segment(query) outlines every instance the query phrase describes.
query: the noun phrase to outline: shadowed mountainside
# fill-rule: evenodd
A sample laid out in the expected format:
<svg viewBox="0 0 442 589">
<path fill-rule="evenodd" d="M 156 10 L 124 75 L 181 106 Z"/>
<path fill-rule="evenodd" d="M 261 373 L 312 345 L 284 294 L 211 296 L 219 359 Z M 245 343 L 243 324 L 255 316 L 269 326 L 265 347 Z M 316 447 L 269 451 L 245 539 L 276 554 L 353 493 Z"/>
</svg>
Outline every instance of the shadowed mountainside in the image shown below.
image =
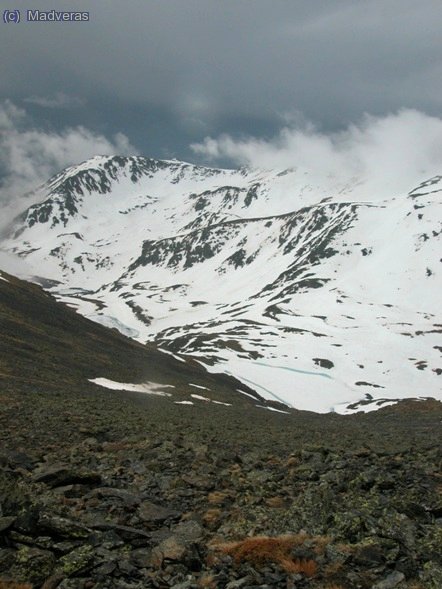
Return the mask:
<svg viewBox="0 0 442 589">
<path fill-rule="evenodd" d="M 208 374 L 197 362 L 179 360 L 158 350 L 155 345 L 143 345 L 120 334 L 117 330 L 104 327 L 85 318 L 66 306 L 56 301 L 38 286 L 3 273 L 0 282 L 0 320 L 1 328 L 0 351 L 0 383 L 8 388 L 12 387 L 16 390 L 62 390 L 67 394 L 76 391 L 92 391 L 98 388 L 88 379 L 103 378 L 122 383 L 135 383 L 152 382 L 164 386 L 176 401 L 187 399 L 198 390 L 188 384 L 197 385 L 215 399 L 229 403 L 236 402 L 246 407 L 253 402 L 251 397 L 237 392 L 237 386 L 262 402 L 256 393 L 228 376 Z"/>
</svg>

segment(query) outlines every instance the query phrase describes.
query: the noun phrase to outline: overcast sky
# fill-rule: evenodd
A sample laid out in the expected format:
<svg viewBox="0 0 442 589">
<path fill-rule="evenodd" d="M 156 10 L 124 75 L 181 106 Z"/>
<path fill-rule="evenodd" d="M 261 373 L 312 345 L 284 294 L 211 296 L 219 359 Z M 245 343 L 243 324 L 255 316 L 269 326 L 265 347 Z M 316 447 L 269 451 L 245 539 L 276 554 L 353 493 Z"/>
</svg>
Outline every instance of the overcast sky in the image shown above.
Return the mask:
<svg viewBox="0 0 442 589">
<path fill-rule="evenodd" d="M 285 165 L 296 160 L 306 142 L 292 141 L 301 134 L 328 142 L 332 149 L 342 150 L 349 133 L 370 140 L 370 124 L 378 126 L 393 121 L 406 126 L 412 121 L 418 147 L 441 161 L 442 75 L 441 0 L 208 0 L 51 1 L 0 1 L 1 9 L 21 9 L 21 23 L 0 24 L 0 100 L 0 186 L 3 203 L 65 166 L 100 152 L 140 153 L 151 157 L 180 159 L 217 164 Z M 90 22 L 66 23 L 24 22 L 28 8 L 89 11 Z M 433 127 L 437 130 L 423 146 L 423 134 Z M 402 131 L 389 139 L 395 145 L 404 138 Z M 421 170 L 433 170 L 433 163 L 419 162 Z"/>
</svg>

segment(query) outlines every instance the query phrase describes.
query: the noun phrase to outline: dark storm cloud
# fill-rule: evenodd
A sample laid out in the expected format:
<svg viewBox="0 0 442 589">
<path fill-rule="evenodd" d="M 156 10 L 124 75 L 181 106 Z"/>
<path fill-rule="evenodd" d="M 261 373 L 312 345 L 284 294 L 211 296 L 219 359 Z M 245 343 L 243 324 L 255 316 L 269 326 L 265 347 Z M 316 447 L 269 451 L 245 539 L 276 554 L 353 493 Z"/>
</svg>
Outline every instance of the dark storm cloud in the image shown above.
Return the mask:
<svg viewBox="0 0 442 589">
<path fill-rule="evenodd" d="M 388 161 L 390 170 L 418 170 L 424 174 L 436 168 L 441 153 L 442 73 L 442 38 L 440 34 L 441 0 L 208 0 L 131 0 L 125 3 L 112 0 L 77 1 L 17 0 L 13 5 L 21 10 L 21 24 L 0 24 L 0 149 L 0 198 L 3 221 L 25 204 L 17 195 L 31 189 L 64 166 L 80 161 L 95 153 L 140 152 L 150 156 L 228 163 L 284 167 L 296 160 L 315 170 L 319 161 L 329 168 L 364 170 L 367 175 L 386 168 L 377 164 Z M 90 22 L 68 23 L 24 22 L 28 8 L 43 10 L 74 10 L 90 12 Z M 2 10 L 14 6 L 0 1 Z"/>
<path fill-rule="evenodd" d="M 75 3 L 75 10 L 90 10 L 90 23 L 23 23 L 2 27 L 2 55 L 9 55 L 2 63 L 3 98 L 23 99 L 35 96 L 54 96 L 58 91 L 93 103 L 99 101 L 118 111 L 117 103 L 149 113 L 160 109 L 178 133 L 197 139 L 210 132 L 228 131 L 229 120 L 244 120 L 244 131 L 249 132 L 247 120 L 263 126 L 271 122 L 276 125 L 288 113 L 299 111 L 326 129 L 334 129 L 365 113 L 380 114 L 403 107 L 412 107 L 437 115 L 442 109 L 442 37 L 440 33 L 441 1 L 389 0 L 281 1 L 273 0 L 139 0 L 123 3 L 96 0 Z M 42 0 L 39 9 L 72 9 L 72 2 L 49 2 Z M 126 123 L 130 125 L 131 114 L 129 109 Z M 21 1 L 22 11 L 29 5 Z M 124 123 L 121 112 L 115 115 Z"/>
<path fill-rule="evenodd" d="M 67 95 L 61 91 L 52 96 L 31 96 L 24 99 L 24 103 L 36 105 L 43 108 L 58 109 L 69 109 L 81 107 L 85 105 L 85 101 L 77 97 Z"/>
</svg>

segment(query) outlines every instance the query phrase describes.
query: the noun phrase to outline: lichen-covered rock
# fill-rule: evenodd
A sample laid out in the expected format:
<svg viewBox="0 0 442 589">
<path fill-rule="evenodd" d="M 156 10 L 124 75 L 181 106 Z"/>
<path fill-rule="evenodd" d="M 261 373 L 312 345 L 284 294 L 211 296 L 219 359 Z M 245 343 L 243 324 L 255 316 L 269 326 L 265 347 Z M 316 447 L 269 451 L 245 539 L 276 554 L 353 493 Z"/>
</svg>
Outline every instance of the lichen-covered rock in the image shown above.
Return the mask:
<svg viewBox="0 0 442 589">
<path fill-rule="evenodd" d="M 80 523 L 60 516 L 47 513 L 41 513 L 39 519 L 38 524 L 40 529 L 56 537 L 72 539 L 86 539 L 91 533 L 91 529 Z"/>
<path fill-rule="evenodd" d="M 423 571 L 421 576 L 421 580 L 423 584 L 426 589 L 440 589 L 442 586 L 442 562 L 429 561 L 424 564 Z"/>
<path fill-rule="evenodd" d="M 94 562 L 94 550 L 92 546 L 86 544 L 75 549 L 62 557 L 59 562 L 59 566 L 61 566 L 63 572 L 67 577 L 78 576 L 90 570 Z"/>
<path fill-rule="evenodd" d="M 56 559 L 53 553 L 49 551 L 27 546 L 20 546 L 15 554 L 14 563 L 10 568 L 9 575 L 14 579 L 21 582 L 28 582 L 36 584 L 42 584 L 51 574 L 55 565 Z"/>
<path fill-rule="evenodd" d="M 15 551 L 10 548 L 0 548 L 0 576 L 2 576 L 10 571 L 13 564 L 15 560 Z"/>
<path fill-rule="evenodd" d="M 399 545 L 394 541 L 390 539 L 373 536 L 369 536 L 364 539 L 353 547 L 353 562 L 357 565 L 361 567 L 369 568 L 394 562 L 397 558 L 400 550 Z"/>
<path fill-rule="evenodd" d="M 425 526 L 425 535 L 421 537 L 417 540 L 418 545 L 421 552 L 426 555 L 426 559 L 430 560 L 441 561 L 442 563 L 442 524 L 438 524 L 440 525 Z"/>
</svg>

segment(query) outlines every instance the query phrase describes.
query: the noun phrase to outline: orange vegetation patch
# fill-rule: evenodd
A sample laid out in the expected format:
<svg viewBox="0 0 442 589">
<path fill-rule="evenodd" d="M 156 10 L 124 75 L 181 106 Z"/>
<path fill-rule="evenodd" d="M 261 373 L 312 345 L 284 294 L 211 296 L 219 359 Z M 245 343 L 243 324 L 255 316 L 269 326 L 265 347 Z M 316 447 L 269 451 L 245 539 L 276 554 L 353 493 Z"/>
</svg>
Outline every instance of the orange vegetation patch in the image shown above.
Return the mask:
<svg viewBox="0 0 442 589">
<path fill-rule="evenodd" d="M 302 545 L 309 538 L 305 533 L 292 536 L 286 536 L 274 537 L 260 536 L 248 538 L 238 542 L 212 545 L 212 549 L 219 551 L 232 556 L 235 562 L 248 561 L 255 565 L 260 565 L 271 562 L 278 564 L 287 572 L 292 573 L 302 573 L 308 577 L 315 576 L 317 569 L 317 563 L 312 559 L 305 559 L 293 558 L 291 553 L 293 549 Z"/>
<path fill-rule="evenodd" d="M 230 495 L 230 493 L 221 491 L 215 491 L 208 494 L 208 503 L 215 505 L 222 505 L 229 499 Z"/>
<path fill-rule="evenodd" d="M 198 587 L 202 589 L 217 589 L 217 585 L 216 581 L 212 575 L 208 574 L 204 574 L 198 581 Z"/>
<path fill-rule="evenodd" d="M 286 502 L 282 497 L 276 496 L 275 497 L 271 497 L 266 499 L 265 502 L 268 507 L 275 508 L 285 508 L 286 506 Z"/>
<path fill-rule="evenodd" d="M 206 511 L 203 515 L 203 522 L 209 527 L 214 525 L 218 523 L 220 519 L 222 514 L 221 510 L 217 508 L 213 508 Z"/>
</svg>

